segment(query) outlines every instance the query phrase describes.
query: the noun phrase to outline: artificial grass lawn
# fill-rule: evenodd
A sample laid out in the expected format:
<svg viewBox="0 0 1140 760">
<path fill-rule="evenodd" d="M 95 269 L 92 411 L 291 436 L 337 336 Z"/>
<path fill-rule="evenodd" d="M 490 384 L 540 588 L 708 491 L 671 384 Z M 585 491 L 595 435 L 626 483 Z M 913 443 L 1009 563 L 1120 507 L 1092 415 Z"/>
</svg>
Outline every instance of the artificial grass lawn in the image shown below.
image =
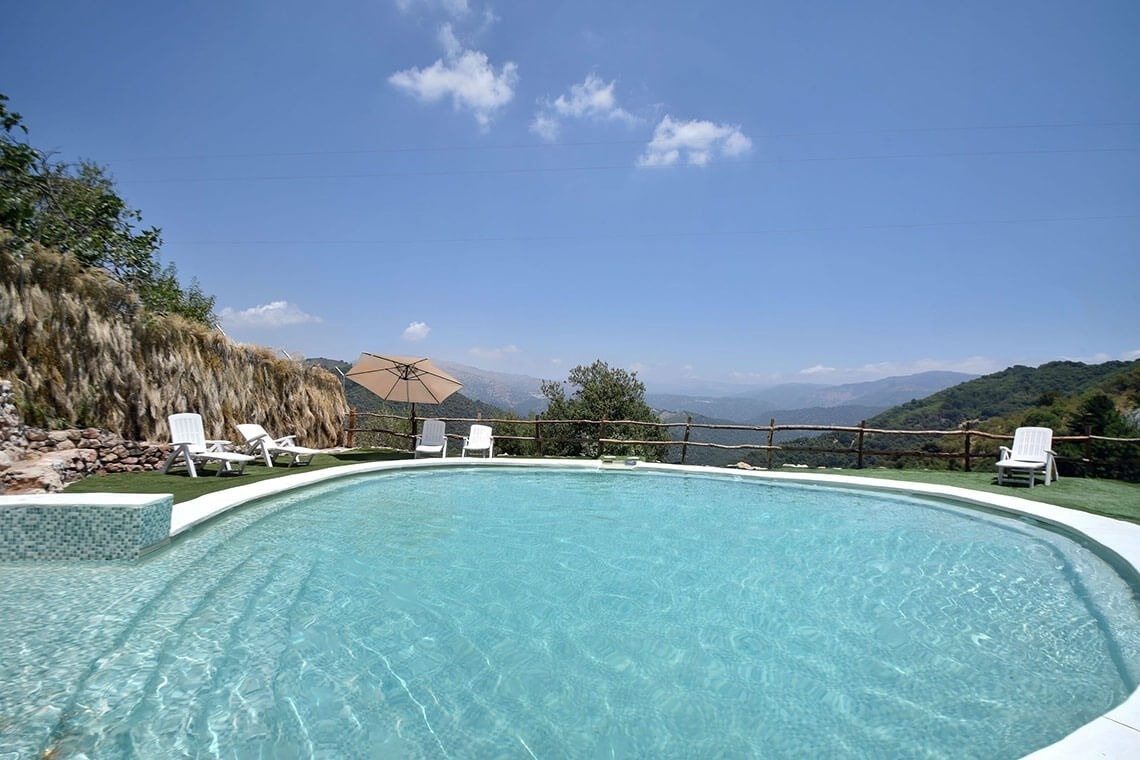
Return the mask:
<svg viewBox="0 0 1140 760">
<path fill-rule="evenodd" d="M 1140 523 L 1140 484 L 1106 479 L 1067 477 L 1054 481 L 1046 488 L 1039 479 L 1033 488 L 1023 485 L 997 485 L 995 473 L 927 470 L 865 469 L 861 470 L 813 470 L 813 472 L 829 472 L 862 477 L 927 483 L 960 487 L 980 491 L 1016 496 L 1029 500 L 1089 512 Z"/>
<path fill-rule="evenodd" d="M 996 485 L 996 473 L 925 470 L 873 469 L 853 470 L 809 470 L 796 468 L 795 472 L 814 472 L 938 484 L 1009 495 L 1140 523 L 1140 485 L 1113 480 L 1065 477 L 1047 487 L 1040 483 L 1032 488 L 1020 485 Z M 215 477 L 213 464 L 209 467 L 206 475 L 191 479 L 183 468 L 167 476 L 158 472 L 126 473 L 90 477 L 67 486 L 67 493 L 173 493 L 175 504 L 234 486 L 295 473 L 310 468 L 320 469 L 362 462 L 411 458 L 409 453 L 386 450 L 357 449 L 343 452 L 317 455 L 309 465 L 290 468 L 280 466 L 271 468 L 255 462 L 247 465 L 244 474 Z"/>
<path fill-rule="evenodd" d="M 354 449 L 342 452 L 315 455 L 310 464 L 291 467 L 281 466 L 267 467 L 261 459 L 247 464 L 243 474 L 226 474 L 215 476 L 218 465 L 211 463 L 204 467 L 198 465 L 198 478 L 191 478 L 182 466 L 166 475 L 159 472 L 120 473 L 91 476 L 66 487 L 66 493 L 90 493 L 173 494 L 175 504 L 232 487 L 316 469 L 321 469 L 364 462 L 412 458 L 410 453 L 385 450 Z"/>
</svg>

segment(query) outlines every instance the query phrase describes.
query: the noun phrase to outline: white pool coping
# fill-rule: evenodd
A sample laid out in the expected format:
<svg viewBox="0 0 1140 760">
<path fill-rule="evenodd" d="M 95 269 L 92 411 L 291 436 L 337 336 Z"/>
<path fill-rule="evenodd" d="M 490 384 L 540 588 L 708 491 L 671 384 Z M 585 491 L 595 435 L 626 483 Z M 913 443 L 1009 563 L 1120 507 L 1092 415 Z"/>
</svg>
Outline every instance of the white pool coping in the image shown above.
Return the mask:
<svg viewBox="0 0 1140 760">
<path fill-rule="evenodd" d="M 439 459 L 395 460 L 347 465 L 308 472 L 303 470 L 288 476 L 232 488 L 173 505 L 170 534 L 172 538 L 237 506 L 297 488 L 353 475 L 390 470 L 449 467 L 535 467 L 604 470 L 648 470 L 852 486 L 865 489 L 901 492 L 938 497 L 1032 518 L 1087 538 L 1121 559 L 1140 576 L 1140 525 L 1080 511 L 1031 501 L 1013 495 L 993 494 L 958 487 L 834 474 L 757 470 L 732 470 L 724 468 L 635 462 L 631 464 L 620 457 L 612 462 L 515 458 L 477 459 L 453 458 Z M 1033 760 L 1066 760 L 1078 758 L 1130 759 L 1140 757 L 1140 689 L 1136 690 L 1124 703 L 1053 744 L 1025 756 Z"/>
</svg>

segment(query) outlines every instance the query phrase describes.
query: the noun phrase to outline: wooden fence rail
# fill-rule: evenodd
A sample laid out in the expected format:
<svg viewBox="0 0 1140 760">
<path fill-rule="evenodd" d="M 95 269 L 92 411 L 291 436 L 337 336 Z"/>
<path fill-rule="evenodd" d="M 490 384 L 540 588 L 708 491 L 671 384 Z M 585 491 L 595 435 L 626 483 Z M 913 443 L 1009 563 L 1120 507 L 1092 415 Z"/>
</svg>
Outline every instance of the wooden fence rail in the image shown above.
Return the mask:
<svg viewBox="0 0 1140 760">
<path fill-rule="evenodd" d="M 680 448 L 680 463 L 685 464 L 690 447 L 720 450 L 760 451 L 767 452 L 767 465 L 772 468 L 774 453 L 844 454 L 856 456 L 856 468 L 863 468 L 867 457 L 913 457 L 961 460 L 964 471 L 971 471 L 972 460 L 982 458 L 991 461 L 997 456 L 997 446 L 976 448 L 977 442 L 1009 442 L 1014 436 L 974 430 L 969 423 L 954 430 L 904 430 L 867 427 L 864 421 L 858 425 L 777 424 L 773 418 L 767 426 L 694 423 L 690 417 L 684 422 L 655 423 L 630 420 L 570 420 L 548 419 L 538 416 L 528 419 L 438 418 L 447 423 L 496 425 L 511 429 L 532 426 L 534 431 L 531 435 L 495 434 L 496 440 L 533 443 L 540 458 L 549 444 L 585 442 L 583 437 L 550 436 L 550 425 L 596 426 L 597 434 L 588 440 L 596 445 L 600 457 L 607 446 L 620 447 L 638 446 Z M 404 441 L 409 449 L 414 441 L 417 417 L 352 411 L 346 416 L 345 439 L 348 446 L 353 446 L 356 433 L 368 433 L 385 435 Z M 962 439 L 961 449 L 950 451 L 879 449 L 868 447 L 867 436 L 884 435 Z M 784 431 L 850 433 L 855 436 L 851 446 L 821 448 L 775 443 L 776 434 Z M 1054 443 L 1083 443 L 1083 456 L 1057 457 L 1062 460 L 1093 463 L 1092 443 L 1100 441 L 1120 445 L 1140 444 L 1140 438 L 1118 438 L 1087 434 L 1075 436 L 1053 436 Z M 660 440 L 645 440 L 605 437 L 606 427 L 627 426 L 648 429 L 684 429 L 680 439 Z M 724 430 L 756 432 L 766 443 L 724 444 L 691 440 L 692 430 Z M 399 423 L 399 429 L 360 426 L 361 418 Z M 450 439 L 461 439 L 462 435 L 449 432 Z"/>
</svg>

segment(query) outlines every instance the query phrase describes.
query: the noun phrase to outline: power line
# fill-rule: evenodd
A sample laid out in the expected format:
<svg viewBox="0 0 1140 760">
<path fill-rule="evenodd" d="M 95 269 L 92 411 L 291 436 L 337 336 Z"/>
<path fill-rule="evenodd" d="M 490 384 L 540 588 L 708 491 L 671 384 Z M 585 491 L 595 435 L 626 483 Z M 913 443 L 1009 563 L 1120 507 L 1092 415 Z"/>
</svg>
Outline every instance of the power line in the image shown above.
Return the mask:
<svg viewBox="0 0 1140 760">
<path fill-rule="evenodd" d="M 459 169 L 313 174 L 159 178 L 121 180 L 120 184 L 140 184 L 319 180 L 382 179 L 420 177 L 547 174 L 607 171 L 623 171 L 632 169 L 655 170 L 676 170 L 685 168 L 686 164 L 673 164 L 666 166 L 637 166 L 630 164 L 601 164 L 561 167 L 509 167 L 474 169 Z M 855 161 L 900 160 L 1010 156 L 1129 153 L 1140 151 L 1140 147 L 1102 147 L 1094 148 L 1010 150 L 1006 151 L 972 151 L 894 154 L 870 154 L 847 156 L 824 156 L 791 158 L 777 157 L 761 159 L 733 159 L 718 161 L 718 165 L 766 165 Z"/>
<path fill-rule="evenodd" d="M 132 162 L 264 158 L 289 158 L 333 156 L 388 155 L 423 153 L 478 152 L 520 150 L 546 150 L 571 147 L 597 147 L 647 144 L 647 139 L 637 139 L 558 142 L 478 144 L 430 146 L 409 146 L 389 148 L 364 148 L 260 152 L 208 153 L 164 156 L 140 156 L 117 159 L 108 162 L 115 164 Z M 857 130 L 825 130 L 817 131 L 758 133 L 757 139 L 779 139 L 852 135 L 946 133 L 1048 129 L 1091 129 L 1140 127 L 1140 122 L 1030 122 L 1018 124 L 903 127 Z"/>
<path fill-rule="evenodd" d="M 166 245 L 223 246 L 258 246 L 262 245 L 291 246 L 362 246 L 507 242 L 554 242 L 634 239 L 741 237 L 804 233 L 918 229 L 960 226 L 991 225 L 1045 224 L 1078 222 L 1127 221 L 1140 219 L 1140 213 L 1134 214 L 1011 218 L 1001 219 L 949 220 L 930 222 L 821 226 L 777 227 L 752 230 L 687 231 L 624 233 L 593 235 L 460 236 L 441 238 L 403 238 L 360 240 L 205 240 L 164 241 Z"/>
</svg>

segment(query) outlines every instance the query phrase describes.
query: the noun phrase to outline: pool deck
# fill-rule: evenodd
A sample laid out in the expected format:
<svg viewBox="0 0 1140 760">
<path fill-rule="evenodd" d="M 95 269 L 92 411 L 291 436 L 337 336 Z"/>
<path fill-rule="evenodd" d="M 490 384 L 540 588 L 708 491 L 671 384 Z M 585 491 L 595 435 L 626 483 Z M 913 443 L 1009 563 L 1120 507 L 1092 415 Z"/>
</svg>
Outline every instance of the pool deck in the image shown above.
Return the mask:
<svg viewBox="0 0 1140 760">
<path fill-rule="evenodd" d="M 1078 534 L 1103 547 L 1102 557 L 1140 578 L 1140 525 L 1097 515 L 1022 499 L 1015 495 L 992 494 L 957 487 L 899 481 L 886 481 L 847 475 L 734 469 L 635 462 L 619 459 L 610 462 L 592 461 L 517 459 L 470 459 L 453 457 L 444 459 L 399 460 L 358 464 L 306 472 L 228 489 L 173 506 L 170 534 L 172 538 L 223 513 L 247 503 L 296 488 L 357 474 L 403 469 L 453 467 L 538 467 L 622 471 L 631 469 L 826 484 L 905 493 L 942 498 L 1010 514 L 1015 517 L 1028 517 L 1066 532 Z M 1108 760 L 1140 758 L 1140 688 L 1122 704 L 1059 741 L 1027 756 L 1033 760 L 1068 760 L 1072 758 L 1104 758 Z"/>
</svg>

